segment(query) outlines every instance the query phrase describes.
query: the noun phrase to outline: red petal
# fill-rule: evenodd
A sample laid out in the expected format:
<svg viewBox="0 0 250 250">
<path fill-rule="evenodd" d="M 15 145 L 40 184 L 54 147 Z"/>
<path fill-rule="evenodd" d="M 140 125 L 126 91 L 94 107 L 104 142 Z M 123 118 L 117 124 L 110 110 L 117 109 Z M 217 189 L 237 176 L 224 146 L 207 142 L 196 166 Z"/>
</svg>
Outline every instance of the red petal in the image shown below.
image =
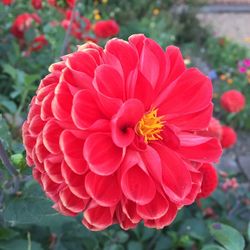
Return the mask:
<svg viewBox="0 0 250 250">
<path fill-rule="evenodd" d="M 60 139 L 60 147 L 64 155 L 64 158 L 66 162 L 70 167 L 76 174 L 84 174 L 88 169 L 86 162 L 83 157 L 83 150 L 84 140 L 81 139 L 76 137 L 73 133 L 68 130 L 66 130 L 61 134 Z"/>
<path fill-rule="evenodd" d="M 116 205 L 120 200 L 121 196 L 121 192 L 120 187 L 117 180 L 117 176 L 115 175 L 103 176 L 97 175 L 92 172 L 89 172 L 86 177 L 85 186 L 88 193 L 96 203 L 102 206 L 107 207 L 105 206 L 110 207 Z"/>
<path fill-rule="evenodd" d="M 126 80 L 130 72 L 136 68 L 137 66 L 138 60 L 138 56 L 136 51 L 129 43 L 124 41 L 125 40 L 117 39 L 112 39 L 106 44 L 105 49 L 106 50 L 110 53 L 114 55 L 120 62 L 124 75 L 124 79 Z"/>
<path fill-rule="evenodd" d="M 125 167 L 128 168 L 122 173 L 121 184 L 122 189 L 125 196 L 129 199 L 137 203 L 137 204 L 144 205 L 150 202 L 154 197 L 156 192 L 156 188 L 154 183 L 151 177 L 144 171 L 143 171 L 141 167 L 136 164 L 136 165 L 129 166 Z M 144 188 L 147 187 L 146 189 Z"/>
<path fill-rule="evenodd" d="M 181 52 L 179 48 L 174 46 L 168 46 L 166 50 L 166 59 L 169 65 L 169 70 L 170 68 L 166 82 L 167 85 L 174 81 L 184 72 L 186 68 L 184 62 Z"/>
<path fill-rule="evenodd" d="M 104 207 L 96 205 L 96 206 L 88 208 L 84 213 L 84 217 L 82 221 L 83 225 L 84 225 L 91 230 L 100 231 L 98 230 L 103 230 L 109 226 L 112 225 L 113 221 L 113 219 L 114 209 L 109 207 Z"/>
<path fill-rule="evenodd" d="M 59 137 L 63 130 L 56 121 L 55 119 L 52 119 L 48 121 L 44 127 L 43 132 L 43 142 L 45 146 L 51 153 L 56 154 L 57 154 L 61 152 L 59 145 Z"/>
<path fill-rule="evenodd" d="M 96 100 L 92 92 L 88 90 L 83 90 L 78 92 L 76 92 L 78 93 L 74 96 L 72 110 L 72 118 L 76 126 L 81 129 L 85 129 L 89 127 L 94 124 L 97 120 L 105 118 L 101 111 L 100 110 L 96 102 Z"/>
<path fill-rule="evenodd" d="M 144 225 L 150 228 L 162 229 L 163 228 L 168 225 L 172 223 L 177 214 L 177 208 L 174 204 L 170 202 L 168 210 L 165 215 L 164 214 L 161 218 L 153 220 L 144 220 Z"/>
<path fill-rule="evenodd" d="M 200 130 L 205 129 L 208 127 L 210 120 L 212 116 L 213 110 L 213 105 L 211 102 L 208 106 L 204 109 L 195 113 L 189 114 L 181 114 L 170 116 L 172 115 L 166 116 L 166 122 L 174 125 L 178 127 L 182 130 Z"/>
<path fill-rule="evenodd" d="M 97 91 L 101 93 L 106 96 L 114 98 L 123 99 L 123 101 L 125 97 L 124 86 L 124 81 L 122 77 L 117 70 L 116 70 L 112 67 L 108 65 L 102 65 L 98 67 L 97 68 L 95 74 L 94 85 Z"/>
<path fill-rule="evenodd" d="M 167 211 L 169 207 L 169 203 L 167 199 L 162 195 L 158 192 L 156 192 L 156 194 L 154 198 L 150 203 L 143 205 L 137 205 L 137 210 L 138 214 L 145 220 L 146 219 L 152 220 L 150 219 L 157 219 L 163 216 Z"/>
<path fill-rule="evenodd" d="M 202 184 L 201 187 L 201 191 L 198 195 L 197 198 L 205 198 L 211 195 L 211 194 L 216 188 L 218 184 L 218 178 L 216 170 L 212 165 L 208 164 L 203 164 L 201 168 L 199 169 L 203 176 Z"/>
<path fill-rule="evenodd" d="M 69 87 L 67 83 L 66 82 L 62 82 L 57 85 L 54 98 L 52 102 L 52 111 L 56 119 L 61 120 L 71 120 L 71 113 L 72 103 L 73 97 L 69 89 Z"/>
<path fill-rule="evenodd" d="M 180 158 L 178 156 L 175 152 L 168 148 L 159 144 L 154 144 L 154 147 L 157 151 L 161 158 L 163 178 L 162 186 L 165 192 L 168 196 L 171 201 L 172 199 L 175 203 L 176 202 L 183 200 L 190 191 L 191 189 L 191 185 L 192 183 L 190 174 L 184 161 Z"/>
<path fill-rule="evenodd" d="M 101 133 L 96 133 L 91 135 L 86 139 L 86 141 L 84 147 L 84 156 L 89 165 L 90 169 L 95 173 L 101 175 L 109 175 L 115 172 L 119 167 L 124 156 L 125 150 L 116 146 L 109 135 Z"/>
<path fill-rule="evenodd" d="M 212 97 L 212 85 L 210 79 L 197 70 L 193 68 L 187 70 L 173 83 L 167 88 L 161 94 L 157 99 L 155 105 L 156 107 L 159 106 L 159 115 L 165 114 L 169 115 L 176 114 L 189 114 L 197 112 L 202 110 L 206 108 L 210 104 Z"/>
<path fill-rule="evenodd" d="M 74 213 L 78 213 L 83 211 L 85 209 L 87 202 L 86 204 L 86 200 L 81 199 L 74 195 L 69 189 L 70 188 L 63 188 L 65 189 L 61 190 L 59 194 L 61 202 L 62 202 L 63 206 L 67 208 L 69 210 Z"/>
<path fill-rule="evenodd" d="M 181 143 L 179 148 L 178 151 L 183 157 L 188 159 L 191 160 L 202 162 L 218 162 L 222 152 L 221 146 L 219 142 L 216 138 L 204 137 L 189 133 L 183 133 L 178 135 Z"/>
<path fill-rule="evenodd" d="M 112 133 L 112 138 L 115 144 L 119 147 L 125 147 L 129 145 L 133 140 L 135 136 L 135 127 L 137 123 L 141 118 L 143 116 L 144 110 L 143 104 L 138 100 L 136 99 L 130 99 L 124 103 L 121 107 L 117 114 L 113 117 L 111 125 Z"/>
</svg>

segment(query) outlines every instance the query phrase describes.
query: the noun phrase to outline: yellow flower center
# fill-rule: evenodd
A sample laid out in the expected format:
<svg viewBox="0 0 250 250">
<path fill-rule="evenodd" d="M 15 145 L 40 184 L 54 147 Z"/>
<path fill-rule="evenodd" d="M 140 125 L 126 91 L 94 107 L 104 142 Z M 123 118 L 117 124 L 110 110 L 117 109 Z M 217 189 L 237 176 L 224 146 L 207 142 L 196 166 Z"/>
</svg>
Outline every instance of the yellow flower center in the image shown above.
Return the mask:
<svg viewBox="0 0 250 250">
<path fill-rule="evenodd" d="M 164 116 L 157 116 L 157 109 L 151 109 L 153 110 L 145 114 L 137 124 L 136 126 L 136 130 L 137 134 L 143 136 L 144 138 L 145 143 L 147 143 L 152 140 L 161 140 L 163 139 L 161 135 L 159 134 L 163 131 L 164 123 L 164 119 L 163 121 Z"/>
</svg>

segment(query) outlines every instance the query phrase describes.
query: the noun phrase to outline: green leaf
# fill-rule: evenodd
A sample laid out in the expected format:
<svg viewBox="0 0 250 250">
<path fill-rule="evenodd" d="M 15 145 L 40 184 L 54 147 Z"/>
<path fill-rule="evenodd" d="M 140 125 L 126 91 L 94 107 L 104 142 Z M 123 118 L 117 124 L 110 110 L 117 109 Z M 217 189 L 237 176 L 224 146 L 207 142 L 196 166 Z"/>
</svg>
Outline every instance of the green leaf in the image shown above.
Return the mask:
<svg viewBox="0 0 250 250">
<path fill-rule="evenodd" d="M 44 216 L 52 215 L 57 213 L 51 207 L 51 202 L 47 199 L 43 197 L 35 196 L 37 197 L 31 196 L 22 196 L 20 197 L 16 197 L 9 200 L 6 204 L 3 214 L 3 219 L 7 222 L 11 223 L 12 225 L 21 224 L 33 224 L 37 223 L 42 220 Z"/>
<path fill-rule="evenodd" d="M 203 240 L 209 235 L 207 227 L 204 221 L 200 219 L 195 219 L 195 218 L 193 219 L 189 219 L 185 220 L 182 224 L 180 229 L 180 233 L 183 235 L 184 234 L 188 235 L 193 238 L 199 240 Z"/>
<path fill-rule="evenodd" d="M 9 147 L 10 147 L 12 141 L 11 134 L 10 134 L 8 126 L 5 120 L 0 113 L 0 139 L 3 143 L 4 147 L 7 149 Z"/>
<path fill-rule="evenodd" d="M 126 232 L 122 231 L 120 231 L 116 233 L 115 237 L 117 241 L 117 242 L 121 243 L 125 243 L 129 238 L 129 236 Z"/>
<path fill-rule="evenodd" d="M 10 65 L 8 64 L 4 64 L 3 67 L 3 71 L 11 76 L 11 77 L 14 81 L 16 78 L 16 69 Z"/>
<path fill-rule="evenodd" d="M 16 237 L 19 233 L 9 228 L 0 228 L 0 240 L 10 240 Z"/>
<path fill-rule="evenodd" d="M 157 242 L 155 246 L 155 250 L 165 250 L 172 249 L 173 245 L 172 246 L 172 241 L 169 237 L 163 236 L 161 237 L 157 240 Z"/>
<path fill-rule="evenodd" d="M 0 95 L 0 106 L 2 106 L 6 109 L 12 113 L 15 113 L 17 109 L 17 107 L 15 103 L 4 96 L 2 95 Z"/>
<path fill-rule="evenodd" d="M 1 243 L 0 245 L 0 249 L 3 250 L 25 250 L 29 249 L 28 246 L 28 240 L 17 239 L 5 243 Z M 35 250 L 43 250 L 43 249 L 39 243 L 32 241 L 30 243 L 30 249 Z"/>
<path fill-rule="evenodd" d="M 134 241 L 130 241 L 128 244 L 128 248 L 126 249 L 131 250 L 143 250 L 143 246 L 142 243 Z"/>
<path fill-rule="evenodd" d="M 225 248 L 219 246 L 214 244 L 210 244 L 205 246 L 200 250 L 225 250 Z"/>
<path fill-rule="evenodd" d="M 228 250 L 244 250 L 245 244 L 244 238 L 243 237 L 237 230 L 230 226 L 224 224 L 218 223 L 212 223 L 214 224 L 210 225 L 210 231 L 213 236 L 218 243 L 219 243 Z"/>
</svg>

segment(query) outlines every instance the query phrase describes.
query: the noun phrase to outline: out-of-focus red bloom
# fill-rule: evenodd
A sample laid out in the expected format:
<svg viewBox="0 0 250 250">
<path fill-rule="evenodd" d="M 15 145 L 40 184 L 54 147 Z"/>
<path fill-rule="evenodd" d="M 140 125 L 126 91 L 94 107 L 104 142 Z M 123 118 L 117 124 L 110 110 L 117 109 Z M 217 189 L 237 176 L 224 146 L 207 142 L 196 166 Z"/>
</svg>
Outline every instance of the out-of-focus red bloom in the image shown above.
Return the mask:
<svg viewBox="0 0 250 250">
<path fill-rule="evenodd" d="M 81 16 L 80 15 L 78 12 L 74 12 L 74 14 L 71 10 L 67 10 L 65 14 L 65 18 L 66 19 L 62 20 L 61 25 L 66 31 L 70 25 L 72 12 L 74 15 L 73 20 L 71 26 L 71 35 L 75 37 L 76 39 L 80 40 L 84 40 L 84 36 L 85 37 L 87 32 L 90 30 L 91 26 L 90 20 L 88 18 Z"/>
<path fill-rule="evenodd" d="M 237 141 L 237 135 L 234 129 L 228 126 L 222 126 L 222 131 L 221 144 L 223 148 L 229 148 L 233 146 Z"/>
<path fill-rule="evenodd" d="M 11 33 L 16 37 L 19 39 L 23 39 L 24 37 L 24 33 L 31 27 L 33 22 L 40 24 L 41 22 L 41 20 L 39 16 L 35 13 L 29 14 L 31 13 L 24 13 L 19 15 L 18 15 L 14 21 L 11 28 Z"/>
<path fill-rule="evenodd" d="M 103 20 L 95 23 L 93 30 L 96 36 L 100 38 L 108 38 L 117 35 L 119 32 L 119 26 L 115 20 Z"/>
<path fill-rule="evenodd" d="M 31 5 L 32 3 L 33 8 L 39 10 L 37 9 L 42 9 L 42 0 L 31 0 Z"/>
<path fill-rule="evenodd" d="M 13 0 L 2 0 L 1 2 L 5 5 L 10 5 L 15 1 Z"/>
<path fill-rule="evenodd" d="M 226 111 L 236 113 L 234 112 L 238 112 L 244 109 L 245 105 L 245 97 L 242 93 L 238 91 L 233 89 L 234 90 L 225 91 L 221 97 L 220 101 L 221 105 Z"/>
<path fill-rule="evenodd" d="M 210 163 L 218 161 L 222 151 L 217 138 L 204 137 L 193 132 L 203 130 L 208 126 L 213 109 L 212 98 L 212 85 L 210 79 L 195 68 L 186 69 L 182 56 L 178 48 L 170 45 L 165 51 L 154 41 L 142 35 L 132 35 L 128 42 L 120 39 L 113 39 L 106 43 L 105 49 L 93 43 L 88 43 L 78 47 L 77 51 L 63 57 L 61 62 L 54 64 L 49 68 L 50 72 L 41 82 L 35 96 L 32 100 L 28 117 L 23 126 L 23 139 L 27 154 L 27 163 L 33 167 L 33 176 L 40 184 L 49 198 L 55 203 L 54 208 L 64 215 L 73 216 L 84 212 L 83 224 L 91 230 L 102 230 L 115 223 L 126 229 L 133 228 L 142 220 L 147 227 L 162 228 L 168 225 L 174 220 L 179 208 L 193 203 L 200 192 L 202 198 L 210 194 L 216 185 L 216 172 Z"/>
<path fill-rule="evenodd" d="M 24 52 L 24 56 L 30 56 L 31 53 L 34 52 L 40 51 L 44 46 L 48 45 L 48 42 L 46 38 L 45 39 L 45 35 L 40 35 L 34 39 L 29 45 L 28 49 L 25 51 Z"/>
<path fill-rule="evenodd" d="M 46 35 L 41 35 L 37 37 L 32 41 L 32 42 L 30 46 L 30 50 L 31 52 L 33 51 L 37 51 L 41 50 L 44 46 L 48 45 L 48 42 L 45 36 Z"/>
<path fill-rule="evenodd" d="M 203 198 L 207 198 L 216 188 L 218 184 L 218 178 L 217 173 L 215 169 L 212 165 L 208 164 L 203 164 L 199 170 L 202 174 L 203 177 L 201 187 L 201 192 L 197 195 L 197 199 Z"/>
<path fill-rule="evenodd" d="M 222 132 L 222 126 L 219 120 L 213 117 L 212 117 L 209 123 L 209 125 L 207 129 L 203 131 L 201 131 L 200 130 L 199 135 L 214 137 L 215 137 L 219 139 L 221 138 Z"/>
<path fill-rule="evenodd" d="M 55 7 L 58 8 L 62 9 L 73 8 L 75 4 L 75 0 L 59 0 L 61 1 L 55 0 L 47 0 L 50 5 Z"/>
<path fill-rule="evenodd" d="M 238 188 L 239 186 L 237 179 L 234 177 L 235 178 L 227 179 L 226 180 L 222 185 L 222 187 L 221 187 L 223 191 L 227 191 L 228 189 L 232 189 L 234 190 Z"/>
</svg>

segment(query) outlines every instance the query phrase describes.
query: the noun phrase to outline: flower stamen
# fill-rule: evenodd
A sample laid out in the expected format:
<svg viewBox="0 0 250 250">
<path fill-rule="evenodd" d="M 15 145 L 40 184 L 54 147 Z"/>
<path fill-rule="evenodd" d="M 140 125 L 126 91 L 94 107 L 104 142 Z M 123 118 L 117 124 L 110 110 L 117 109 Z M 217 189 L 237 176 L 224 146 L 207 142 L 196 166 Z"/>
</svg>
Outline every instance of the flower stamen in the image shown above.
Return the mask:
<svg viewBox="0 0 250 250">
<path fill-rule="evenodd" d="M 157 113 L 158 109 L 152 109 L 151 111 L 145 114 L 137 124 L 136 126 L 136 130 L 137 134 L 143 136 L 144 138 L 145 143 L 147 143 L 152 140 L 161 140 L 163 139 L 161 135 L 159 134 L 163 131 L 164 123 L 165 123 L 163 119 L 165 117 L 163 116 L 157 116 Z"/>
</svg>

